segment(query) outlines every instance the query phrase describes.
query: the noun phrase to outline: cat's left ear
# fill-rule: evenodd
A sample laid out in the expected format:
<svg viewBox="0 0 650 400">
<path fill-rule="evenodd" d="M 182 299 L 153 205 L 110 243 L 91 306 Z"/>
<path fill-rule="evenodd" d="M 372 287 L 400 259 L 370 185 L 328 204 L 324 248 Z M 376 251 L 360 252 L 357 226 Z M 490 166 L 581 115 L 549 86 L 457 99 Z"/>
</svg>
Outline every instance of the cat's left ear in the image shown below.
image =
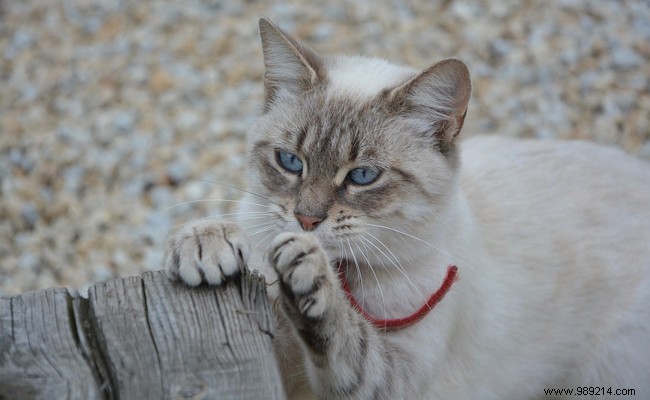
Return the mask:
<svg viewBox="0 0 650 400">
<path fill-rule="evenodd" d="M 424 124 L 424 129 L 437 140 L 439 144 L 443 146 L 450 145 L 460 132 L 463 125 L 470 97 L 471 89 L 470 77 L 468 69 L 464 63 L 455 59 L 446 59 L 425 70 L 417 76 L 404 84 L 392 90 L 389 94 L 389 99 L 392 105 L 398 108 L 400 112 L 418 121 L 418 125 Z"/>
<path fill-rule="evenodd" d="M 324 71 L 322 58 L 316 53 L 286 33 L 267 19 L 263 18 L 259 21 L 260 34 L 262 43 L 265 67 L 264 79 L 265 91 L 265 107 L 267 111 L 274 101 L 284 96 L 298 96 L 316 85 L 323 79 Z"/>
</svg>

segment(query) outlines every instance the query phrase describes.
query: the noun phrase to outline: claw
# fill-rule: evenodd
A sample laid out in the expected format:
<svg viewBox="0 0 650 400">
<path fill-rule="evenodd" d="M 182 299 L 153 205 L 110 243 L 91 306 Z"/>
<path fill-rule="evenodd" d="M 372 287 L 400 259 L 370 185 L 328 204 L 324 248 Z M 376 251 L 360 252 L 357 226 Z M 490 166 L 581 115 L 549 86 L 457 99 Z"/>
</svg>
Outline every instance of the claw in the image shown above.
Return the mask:
<svg viewBox="0 0 650 400">
<path fill-rule="evenodd" d="M 196 286 L 203 282 L 218 285 L 245 269 L 248 256 L 248 239 L 240 228 L 229 222 L 217 222 L 204 220 L 193 223 L 181 231 L 173 235 L 168 239 L 164 264 L 170 278 L 181 280 L 191 286 Z"/>
</svg>

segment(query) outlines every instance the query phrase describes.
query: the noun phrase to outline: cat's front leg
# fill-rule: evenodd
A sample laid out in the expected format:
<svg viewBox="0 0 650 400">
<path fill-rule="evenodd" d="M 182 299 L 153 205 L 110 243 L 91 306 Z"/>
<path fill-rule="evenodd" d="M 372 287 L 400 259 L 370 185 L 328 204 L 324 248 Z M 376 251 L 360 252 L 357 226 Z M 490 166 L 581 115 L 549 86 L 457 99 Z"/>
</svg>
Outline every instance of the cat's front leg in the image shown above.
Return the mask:
<svg viewBox="0 0 650 400">
<path fill-rule="evenodd" d="M 237 274 L 246 266 L 250 247 L 248 238 L 241 228 L 233 222 L 227 221 L 202 220 L 186 225 L 182 230 L 168 237 L 163 264 L 167 274 L 173 279 L 181 280 L 192 287 L 204 282 L 217 285 L 222 283 L 229 277 Z"/>
<path fill-rule="evenodd" d="M 285 233 L 278 236 L 271 245 L 268 255 L 269 261 L 278 274 L 281 290 L 280 300 L 284 311 L 300 337 L 308 353 L 308 370 L 311 384 L 319 399 L 403 399 L 404 381 L 396 360 L 385 342 L 369 323 L 350 306 L 327 256 L 316 238 L 306 233 Z"/>
</svg>

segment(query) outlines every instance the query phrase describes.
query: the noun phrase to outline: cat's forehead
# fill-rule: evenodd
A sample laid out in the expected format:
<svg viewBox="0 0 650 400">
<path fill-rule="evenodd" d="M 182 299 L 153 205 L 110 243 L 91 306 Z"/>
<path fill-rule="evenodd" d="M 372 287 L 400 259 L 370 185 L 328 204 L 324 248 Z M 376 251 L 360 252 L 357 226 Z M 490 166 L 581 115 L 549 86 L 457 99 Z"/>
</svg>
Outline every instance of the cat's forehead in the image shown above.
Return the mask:
<svg viewBox="0 0 650 400">
<path fill-rule="evenodd" d="M 306 100 L 300 117 L 295 120 L 297 130 L 288 130 L 285 137 L 292 143 L 295 149 L 309 158 L 315 163 L 320 160 L 324 164 L 339 164 L 347 162 L 370 161 L 380 156 L 380 148 L 385 145 L 385 138 L 390 122 L 390 118 L 386 113 L 379 100 L 359 102 L 348 97 L 332 96 L 328 94 L 315 95 Z"/>
<path fill-rule="evenodd" d="M 409 67 L 395 65 L 381 59 L 359 56 L 339 56 L 326 58 L 325 65 L 328 81 L 328 89 L 333 96 L 347 97 L 356 101 L 363 101 L 373 98 L 386 89 L 396 87 L 417 75 L 418 71 Z"/>
</svg>

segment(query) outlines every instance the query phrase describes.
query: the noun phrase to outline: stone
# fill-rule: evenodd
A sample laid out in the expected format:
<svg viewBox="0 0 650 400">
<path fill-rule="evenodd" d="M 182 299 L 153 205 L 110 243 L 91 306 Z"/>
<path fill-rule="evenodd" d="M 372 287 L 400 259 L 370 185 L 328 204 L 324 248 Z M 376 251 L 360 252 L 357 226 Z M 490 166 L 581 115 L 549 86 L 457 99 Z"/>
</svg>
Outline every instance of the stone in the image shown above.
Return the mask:
<svg viewBox="0 0 650 400">
<path fill-rule="evenodd" d="M 552 7 L 545 2 L 499 0 L 392 2 L 349 0 L 312 5 L 295 0 L 265 6 L 262 2 L 185 0 L 181 3 L 146 0 L 134 2 L 70 0 L 58 2 L 28 0 L 3 2 L 0 29 L 0 69 L 3 79 L 0 103 L 0 296 L 48 286 L 87 286 L 95 281 L 160 268 L 163 244 L 169 231 L 194 219 L 233 213 L 243 192 L 215 182 L 246 189 L 245 135 L 263 108 L 263 63 L 257 28 L 258 17 L 266 15 L 322 53 L 364 54 L 424 68 L 445 57 L 458 57 L 467 63 L 473 78 L 472 100 L 462 135 L 492 134 L 549 139 L 581 138 L 617 146 L 650 161 L 650 45 L 650 8 L 645 0 L 560 0 Z"/>
</svg>

